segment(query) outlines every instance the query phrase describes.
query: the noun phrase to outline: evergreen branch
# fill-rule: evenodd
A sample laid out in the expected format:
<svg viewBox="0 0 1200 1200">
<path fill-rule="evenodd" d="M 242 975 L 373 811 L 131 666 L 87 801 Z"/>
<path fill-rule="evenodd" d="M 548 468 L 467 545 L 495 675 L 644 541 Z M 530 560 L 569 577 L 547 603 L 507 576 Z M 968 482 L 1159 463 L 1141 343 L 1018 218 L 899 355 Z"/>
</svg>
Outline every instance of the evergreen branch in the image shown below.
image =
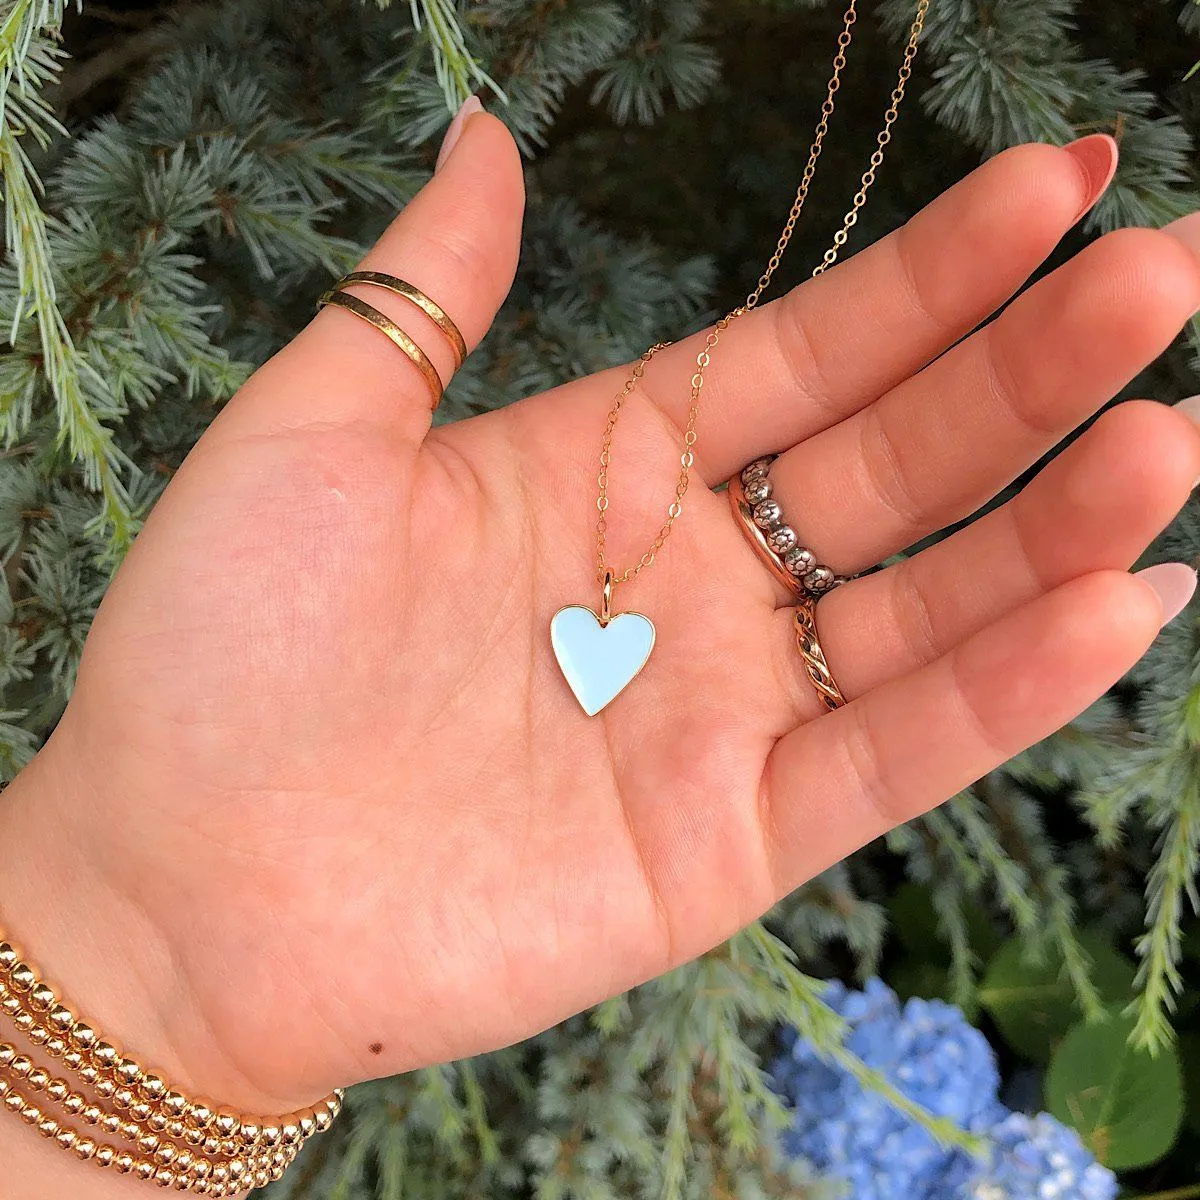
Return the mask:
<svg viewBox="0 0 1200 1200">
<path fill-rule="evenodd" d="M 1168 1015 L 1173 1012 L 1184 983 L 1180 969 L 1185 896 L 1195 912 L 1200 912 L 1195 880 L 1200 861 L 1200 784 L 1194 777 L 1188 780 L 1175 806 L 1167 811 L 1158 854 L 1147 880 L 1147 930 L 1139 939 L 1135 949 L 1142 960 L 1137 979 L 1141 992 L 1130 1008 L 1137 1018 L 1132 1036 L 1134 1044 L 1155 1054 L 1174 1038 Z"/>
<path fill-rule="evenodd" d="M 454 112 L 470 94 L 480 86 L 488 87 L 502 103 L 507 103 L 507 97 L 470 51 L 460 24 L 454 0 L 409 0 L 413 23 L 418 32 L 424 32 L 433 53 L 436 79 L 442 90 L 448 108 Z"/>
<path fill-rule="evenodd" d="M 41 345 L 40 373 L 56 401 L 60 442 L 82 468 L 85 485 L 102 495 L 97 524 L 109 533 L 109 553 L 119 557 L 130 544 L 137 526 L 120 472 L 133 466 L 118 450 L 87 396 L 84 384 L 95 382 L 75 346 L 58 307 L 47 219 L 38 200 L 42 185 L 19 139 L 26 135 L 45 147 L 53 133 L 62 131 L 38 91 L 57 76 L 61 54 L 51 40 L 57 36 L 64 10 L 63 0 L 15 0 L 0 28 L 0 179 L 3 183 L 5 206 L 5 245 L 16 269 L 17 293 L 8 340 L 15 342 L 27 310 L 37 322 Z M 3 421 L 9 444 L 20 432 L 11 420 Z M 7 416 L 27 414 L 24 404 Z"/>
</svg>

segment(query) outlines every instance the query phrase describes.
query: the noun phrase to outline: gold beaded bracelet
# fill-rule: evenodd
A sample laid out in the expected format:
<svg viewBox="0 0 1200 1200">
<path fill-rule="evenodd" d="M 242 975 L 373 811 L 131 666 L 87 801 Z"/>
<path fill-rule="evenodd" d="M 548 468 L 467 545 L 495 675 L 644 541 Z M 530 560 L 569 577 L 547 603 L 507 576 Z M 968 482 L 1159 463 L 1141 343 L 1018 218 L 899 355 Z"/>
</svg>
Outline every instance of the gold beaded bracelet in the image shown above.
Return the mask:
<svg viewBox="0 0 1200 1200">
<path fill-rule="evenodd" d="M 281 1178 L 309 1137 L 328 1128 L 340 1111 L 343 1094 L 339 1089 L 314 1106 L 273 1119 L 253 1117 L 187 1097 L 156 1072 L 148 1071 L 76 1015 L 0 932 L 0 1012 L 30 1044 L 61 1063 L 95 1098 L 54 1076 L 12 1043 L 0 1041 L 0 1106 L 79 1159 L 168 1188 L 210 1196 L 232 1196 Z M 98 1141 L 64 1115 L 128 1144 L 128 1149 Z M 45 1111 L 42 1097 L 65 1116 Z"/>
</svg>

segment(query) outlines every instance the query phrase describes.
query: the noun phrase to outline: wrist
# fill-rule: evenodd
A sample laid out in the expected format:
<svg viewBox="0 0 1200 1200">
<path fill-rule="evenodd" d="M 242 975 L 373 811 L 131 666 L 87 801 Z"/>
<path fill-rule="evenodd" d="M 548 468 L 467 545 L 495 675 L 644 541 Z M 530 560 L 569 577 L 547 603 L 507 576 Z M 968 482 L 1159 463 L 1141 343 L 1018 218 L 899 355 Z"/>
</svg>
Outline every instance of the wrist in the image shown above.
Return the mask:
<svg viewBox="0 0 1200 1200">
<path fill-rule="evenodd" d="M 47 747 L 0 798 L 0 929 L 17 945 L 78 1016 L 93 1024 L 109 1041 L 192 1097 L 205 1096 L 247 1113 L 275 1114 L 301 1106 L 300 1100 L 278 1094 L 242 1073 L 225 1052 L 190 982 L 185 951 L 170 935 L 171 922 L 162 920 L 137 902 L 137 891 L 123 875 L 120 861 L 102 835 L 105 806 L 94 781 L 82 779 L 73 761 Z M 78 1161 L 7 1113 L 0 1112 L 0 1156 L 16 1191 L 4 1193 L 7 1200 L 66 1194 L 100 1200 L 136 1193 L 136 1182 Z M 24 1042 L 6 1017 L 0 1016 L 0 1038 L 25 1050 Z M 56 1075 L 55 1064 L 34 1051 L 31 1056 Z"/>
</svg>

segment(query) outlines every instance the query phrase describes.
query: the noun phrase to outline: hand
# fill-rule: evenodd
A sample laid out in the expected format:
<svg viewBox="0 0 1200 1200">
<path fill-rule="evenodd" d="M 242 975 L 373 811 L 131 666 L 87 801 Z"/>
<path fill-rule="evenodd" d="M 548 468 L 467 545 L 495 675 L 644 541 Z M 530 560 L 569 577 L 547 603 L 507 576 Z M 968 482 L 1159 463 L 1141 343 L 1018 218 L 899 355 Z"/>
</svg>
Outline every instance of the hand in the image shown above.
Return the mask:
<svg viewBox="0 0 1200 1200">
<path fill-rule="evenodd" d="M 995 158 L 896 233 L 729 328 L 712 360 L 686 510 L 656 564 L 615 597 L 656 621 L 659 642 L 643 674 L 598 718 L 584 717 L 553 662 L 547 623 L 564 603 L 599 604 L 594 564 L 595 479 L 601 430 L 624 366 L 484 416 L 431 431 L 425 383 L 398 350 L 348 312 L 327 309 L 226 406 L 170 484 L 105 598 L 86 645 L 77 689 L 59 727 L 0 809 L 3 920 L 49 974 L 117 1039 L 221 1099 L 263 1109 L 307 1102 L 337 1084 L 479 1052 L 520 1038 L 712 947 L 817 871 L 940 801 L 1076 715 L 1134 664 L 1194 582 L 1185 567 L 1125 573 L 1200 476 L 1200 432 L 1182 413 L 1154 403 L 1125 403 L 1106 415 L 1011 502 L 915 557 L 839 589 L 818 608 L 822 644 L 850 705 L 826 715 L 806 679 L 793 643 L 789 599 L 747 546 L 716 486 L 757 454 L 783 452 L 772 473 L 785 510 L 825 562 L 857 572 L 976 510 L 1092 413 L 1165 348 L 1200 302 L 1200 216 L 1167 231 L 1122 231 L 1088 247 L 972 335 L 1024 282 L 1107 183 L 1112 143 L 1094 138 L 1073 151 L 1028 145 Z M 519 155 L 499 120 L 474 115 L 438 175 L 398 219 L 364 264 L 409 279 L 445 305 L 473 344 L 485 333 L 515 270 L 522 201 Z M 697 338 L 660 353 L 626 407 L 613 450 L 609 547 L 620 567 L 642 554 L 672 497 Z M 369 294 L 449 371 L 446 341 L 405 301 Z"/>
</svg>

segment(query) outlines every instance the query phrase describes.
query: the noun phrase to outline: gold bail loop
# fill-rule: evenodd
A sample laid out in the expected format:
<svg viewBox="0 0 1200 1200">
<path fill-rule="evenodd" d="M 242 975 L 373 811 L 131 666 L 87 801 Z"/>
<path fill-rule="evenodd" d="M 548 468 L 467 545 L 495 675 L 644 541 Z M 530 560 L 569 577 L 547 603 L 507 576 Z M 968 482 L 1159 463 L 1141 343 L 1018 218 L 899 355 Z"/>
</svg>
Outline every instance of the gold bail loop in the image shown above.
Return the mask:
<svg viewBox="0 0 1200 1200">
<path fill-rule="evenodd" d="M 617 582 L 616 572 L 610 567 L 605 567 L 601 609 L 599 621 L 602 628 L 610 622 L 612 614 L 611 609 L 612 594 Z"/>
</svg>

